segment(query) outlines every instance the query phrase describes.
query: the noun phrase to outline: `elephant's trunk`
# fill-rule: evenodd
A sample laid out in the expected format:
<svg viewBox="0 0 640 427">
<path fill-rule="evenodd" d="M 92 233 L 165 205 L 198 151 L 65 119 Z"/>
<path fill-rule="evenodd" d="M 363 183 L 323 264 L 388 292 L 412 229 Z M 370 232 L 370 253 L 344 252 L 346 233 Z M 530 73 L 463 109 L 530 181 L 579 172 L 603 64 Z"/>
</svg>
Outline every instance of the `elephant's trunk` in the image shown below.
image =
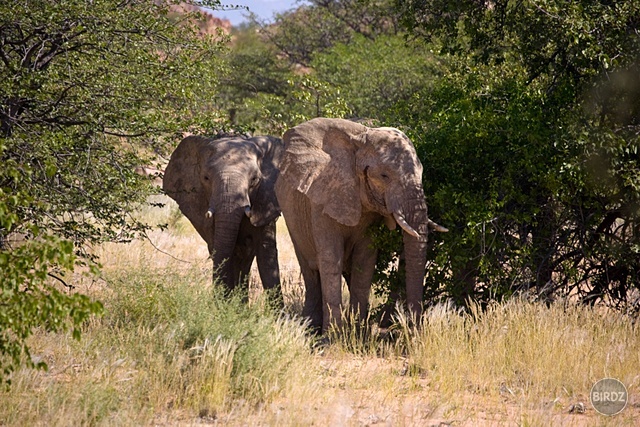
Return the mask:
<svg viewBox="0 0 640 427">
<path fill-rule="evenodd" d="M 215 216 L 215 234 L 213 244 L 213 257 L 214 273 L 229 289 L 233 289 L 237 283 L 235 283 L 236 279 L 234 273 L 235 269 L 233 263 L 233 254 L 242 218 L 245 211 L 241 208 L 229 213 L 217 213 Z"/>
<path fill-rule="evenodd" d="M 406 291 L 407 305 L 410 312 L 418 320 L 422 313 L 423 286 L 425 273 L 428 225 L 427 208 L 423 193 L 421 189 L 416 189 L 408 198 L 402 206 L 402 212 L 399 216 L 405 221 L 405 225 L 398 221 L 398 223 L 403 229 L 403 238 L 405 255 L 406 281 Z"/>
<path fill-rule="evenodd" d="M 237 285 L 236 271 L 239 271 L 234 264 L 233 255 L 241 222 L 246 213 L 247 206 L 249 206 L 248 187 L 245 182 L 247 178 L 236 174 L 227 174 L 219 177 L 217 189 L 211 199 L 207 216 L 214 216 L 215 226 L 215 234 L 213 240 L 213 263 L 219 279 L 231 290 Z"/>
</svg>

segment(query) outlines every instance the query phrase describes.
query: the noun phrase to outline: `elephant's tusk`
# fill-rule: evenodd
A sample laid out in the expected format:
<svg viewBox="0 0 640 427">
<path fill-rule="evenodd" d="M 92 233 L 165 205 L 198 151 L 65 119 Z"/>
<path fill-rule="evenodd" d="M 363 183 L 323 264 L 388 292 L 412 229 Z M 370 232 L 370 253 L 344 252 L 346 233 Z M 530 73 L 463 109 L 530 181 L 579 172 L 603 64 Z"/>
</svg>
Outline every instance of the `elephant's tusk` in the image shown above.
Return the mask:
<svg viewBox="0 0 640 427">
<path fill-rule="evenodd" d="M 402 215 L 396 212 L 393 213 L 393 214 L 396 221 L 401 228 L 410 235 L 419 240 L 420 241 L 425 241 L 424 237 L 420 236 L 420 234 L 408 224 Z"/>
<path fill-rule="evenodd" d="M 249 205 L 248 204 L 245 208 L 245 215 L 249 218 L 251 218 L 252 213 L 251 210 L 251 206 Z"/>
<path fill-rule="evenodd" d="M 446 232 L 450 231 L 446 228 L 440 225 L 429 219 L 428 222 L 428 227 L 433 230 L 439 232 Z"/>
<path fill-rule="evenodd" d="M 214 214 L 214 210 L 211 208 L 206 212 L 205 216 L 207 219 L 211 219 L 212 218 Z"/>
</svg>

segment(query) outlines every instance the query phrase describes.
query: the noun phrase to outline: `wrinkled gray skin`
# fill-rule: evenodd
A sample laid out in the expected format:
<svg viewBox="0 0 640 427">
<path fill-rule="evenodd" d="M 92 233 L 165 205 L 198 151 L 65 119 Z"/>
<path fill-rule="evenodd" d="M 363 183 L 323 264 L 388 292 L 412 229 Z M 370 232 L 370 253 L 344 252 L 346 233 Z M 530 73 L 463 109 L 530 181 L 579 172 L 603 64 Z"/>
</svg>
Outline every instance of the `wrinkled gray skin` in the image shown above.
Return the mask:
<svg viewBox="0 0 640 427">
<path fill-rule="evenodd" d="M 280 138 L 265 136 L 249 138 L 238 136 L 215 139 L 198 136 L 190 136 L 182 140 L 172 155 L 164 174 L 163 189 L 172 198 L 177 201 L 180 209 L 206 242 L 219 276 L 230 290 L 248 276 L 252 262 L 255 257 L 264 289 L 277 287 L 280 281 L 277 257 L 275 221 L 281 213 L 275 195 L 274 186 L 279 173 L 278 167 L 283 148 Z"/>
<path fill-rule="evenodd" d="M 287 131 L 284 136 L 285 151 L 281 164 L 281 174 L 276 184 L 276 193 L 294 245 L 305 283 L 306 291 L 303 315 L 310 318 L 312 327 L 326 331 L 330 324 L 341 325 L 341 276 L 344 275 L 350 290 L 350 308 L 364 319 L 366 315 L 377 253 L 366 231 L 372 224 L 382 221 L 393 230 L 399 224 L 403 229 L 406 270 L 407 305 L 410 311 L 417 316 L 421 314 L 426 255 L 427 232 L 429 228 L 439 231 L 448 231 L 428 219 L 422 181 L 422 167 L 411 141 L 399 130 L 392 128 L 371 128 L 347 120 L 318 118 L 301 124 Z"/>
</svg>

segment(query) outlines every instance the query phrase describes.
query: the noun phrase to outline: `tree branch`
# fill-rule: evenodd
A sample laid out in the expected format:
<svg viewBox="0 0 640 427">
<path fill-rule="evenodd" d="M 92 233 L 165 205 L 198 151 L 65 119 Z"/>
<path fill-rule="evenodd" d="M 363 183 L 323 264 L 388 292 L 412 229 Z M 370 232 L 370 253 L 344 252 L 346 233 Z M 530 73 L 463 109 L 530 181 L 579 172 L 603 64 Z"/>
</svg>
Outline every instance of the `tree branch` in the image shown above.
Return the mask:
<svg viewBox="0 0 640 427">
<path fill-rule="evenodd" d="M 75 286 L 67 284 L 63 279 L 57 276 L 52 273 L 47 273 L 48 276 L 53 278 L 57 280 L 63 284 L 63 285 L 69 289 L 75 289 Z"/>
</svg>

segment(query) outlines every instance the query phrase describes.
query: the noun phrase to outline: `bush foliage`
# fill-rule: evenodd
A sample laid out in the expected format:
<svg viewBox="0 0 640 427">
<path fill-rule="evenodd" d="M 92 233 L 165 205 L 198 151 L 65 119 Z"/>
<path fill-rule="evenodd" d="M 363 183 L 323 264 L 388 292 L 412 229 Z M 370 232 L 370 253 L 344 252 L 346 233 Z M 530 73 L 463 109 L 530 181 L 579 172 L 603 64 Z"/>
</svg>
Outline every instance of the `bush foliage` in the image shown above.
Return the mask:
<svg viewBox="0 0 640 427">
<path fill-rule="evenodd" d="M 193 127 L 204 127 L 216 114 L 203 108 L 213 95 L 222 40 L 199 37 L 190 17 L 174 18 L 169 13 L 171 2 L 101 0 L 92 2 L 70 0 L 66 1 L 26 1 L 15 4 L 4 2 L 0 5 L 0 221 L 0 348 L 3 378 L 16 366 L 24 347 L 24 341 L 36 325 L 55 331 L 72 324 L 75 331 L 88 314 L 100 312 L 100 304 L 68 291 L 70 287 L 61 276 L 78 265 L 88 265 L 95 271 L 97 264 L 88 247 L 104 241 L 127 241 L 145 230 L 147 226 L 133 219 L 130 214 L 149 194 L 151 188 L 143 178 L 134 173 L 134 167 L 150 161 L 148 154 L 159 151 L 179 133 Z"/>
<path fill-rule="evenodd" d="M 639 57 L 638 31 L 640 9 L 637 4 L 551 0 L 540 2 L 499 2 L 489 5 L 474 3 L 408 2 L 402 9 L 402 20 L 411 34 L 430 41 L 456 59 L 445 77 L 429 92 L 419 93 L 401 107 L 395 119 L 410 126 L 426 162 L 425 182 L 432 208 L 456 230 L 435 250 L 439 268 L 431 269 L 428 280 L 430 289 L 441 289 L 457 298 L 479 297 L 485 300 L 509 295 L 520 289 L 533 289 L 542 296 L 573 295 L 588 303 L 604 302 L 619 307 L 637 306 L 640 266 L 638 259 L 640 200 L 638 158 L 638 86 L 628 77 L 636 70 Z M 445 13 L 437 20 L 420 18 L 435 8 Z"/>
</svg>

